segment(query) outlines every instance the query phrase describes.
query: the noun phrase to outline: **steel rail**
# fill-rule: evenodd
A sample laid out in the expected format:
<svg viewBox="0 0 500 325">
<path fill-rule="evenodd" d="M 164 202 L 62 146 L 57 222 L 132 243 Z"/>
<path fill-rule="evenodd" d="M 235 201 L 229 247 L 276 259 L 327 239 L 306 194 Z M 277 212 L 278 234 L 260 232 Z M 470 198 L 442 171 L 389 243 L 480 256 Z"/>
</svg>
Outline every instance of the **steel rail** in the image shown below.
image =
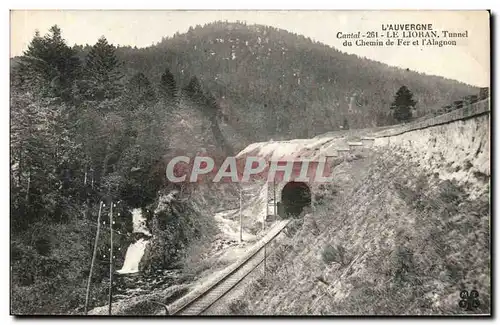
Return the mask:
<svg viewBox="0 0 500 325">
<path fill-rule="evenodd" d="M 263 256 L 257 264 L 252 266 L 250 270 L 243 271 L 243 274 L 236 278 L 232 278 L 237 272 L 242 270 L 247 265 L 260 253 L 266 248 L 267 244 L 279 235 L 286 227 L 289 224 L 290 220 L 285 220 L 271 229 L 268 234 L 272 234 L 269 238 L 265 239 L 262 243 L 258 244 L 257 248 L 253 248 L 243 259 L 236 263 L 231 267 L 230 271 L 184 304 L 176 309 L 171 311 L 170 315 L 198 315 L 206 310 L 225 295 L 246 277 L 258 266 L 266 259 Z"/>
</svg>

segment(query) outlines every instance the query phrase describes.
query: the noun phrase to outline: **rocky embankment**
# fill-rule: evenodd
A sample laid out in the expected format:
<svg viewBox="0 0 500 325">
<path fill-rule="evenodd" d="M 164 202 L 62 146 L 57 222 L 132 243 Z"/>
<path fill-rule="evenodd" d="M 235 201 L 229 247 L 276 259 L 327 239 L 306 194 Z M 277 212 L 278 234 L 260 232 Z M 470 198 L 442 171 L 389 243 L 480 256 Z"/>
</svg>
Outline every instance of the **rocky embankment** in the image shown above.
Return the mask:
<svg viewBox="0 0 500 325">
<path fill-rule="evenodd" d="M 373 149 L 360 155 L 354 160 L 348 158 L 335 165 L 333 172 L 337 177 L 311 217 L 318 226 L 319 234 L 304 228 L 297 235 L 269 265 L 270 271 L 264 282 L 258 281 L 242 294 L 231 310 L 234 314 L 271 315 L 310 314 L 321 315 L 432 315 L 474 313 L 491 313 L 490 244 L 490 148 L 489 109 L 483 106 L 478 114 L 466 116 L 465 111 L 458 111 L 446 117 L 388 129 L 378 134 Z M 474 290 L 480 292 L 480 306 L 473 310 L 459 308 L 460 290 Z"/>
</svg>

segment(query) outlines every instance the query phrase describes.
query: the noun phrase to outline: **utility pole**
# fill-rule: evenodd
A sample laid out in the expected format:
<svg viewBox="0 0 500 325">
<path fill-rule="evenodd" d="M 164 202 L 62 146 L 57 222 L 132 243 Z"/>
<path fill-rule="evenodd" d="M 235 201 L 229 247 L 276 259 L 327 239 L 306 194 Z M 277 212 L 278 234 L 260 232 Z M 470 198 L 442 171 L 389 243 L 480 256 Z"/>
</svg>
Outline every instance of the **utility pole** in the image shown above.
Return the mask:
<svg viewBox="0 0 500 325">
<path fill-rule="evenodd" d="M 109 216 L 110 222 L 110 247 L 109 264 L 110 262 L 109 271 L 109 277 L 110 275 L 109 284 L 109 299 L 108 297 L 109 307 L 108 314 L 111 315 L 112 313 L 112 300 L 113 278 L 113 208 L 114 204 L 111 200 L 110 212 Z"/>
<path fill-rule="evenodd" d="M 264 247 L 264 277 L 266 276 L 267 272 L 267 267 L 266 263 L 267 255 L 267 242 Z"/>
<path fill-rule="evenodd" d="M 239 212 L 240 230 L 240 243 L 244 242 L 243 241 L 242 236 L 242 202 L 243 190 L 240 185 L 240 208 Z"/>
<path fill-rule="evenodd" d="M 263 236 L 265 236 L 265 226 L 267 218 L 267 217 L 269 214 L 269 188 L 270 182 L 267 182 L 266 205 L 266 215 L 264 216 L 263 225 Z M 266 275 L 266 258 L 267 254 L 266 250 L 267 244 L 265 244 L 264 249 L 264 278 Z"/>
<path fill-rule="evenodd" d="M 277 180 L 273 179 L 273 198 L 274 196 L 273 200 L 274 216 L 278 215 L 277 214 L 277 210 L 276 193 L 276 181 Z"/>
<path fill-rule="evenodd" d="M 274 178 L 273 181 L 273 208 L 274 216 L 272 217 L 276 217 L 277 213 L 276 196 L 276 182 Z M 267 272 L 267 242 L 264 247 L 264 276 L 266 276 Z"/>
<path fill-rule="evenodd" d="M 266 183 L 266 213 L 263 219 L 262 228 L 263 234 L 265 230 L 265 223 L 269 214 L 269 189 L 270 183 L 268 180 Z"/>
<path fill-rule="evenodd" d="M 97 228 L 96 235 L 93 252 L 91 263 L 88 280 L 86 293 L 85 306 L 85 315 L 87 315 L 88 311 L 88 306 L 90 291 L 91 281 L 93 270 L 93 268 L 97 252 L 97 248 L 99 237 L 100 232 L 101 214 L 103 202 L 101 201 L 100 203 L 98 216 L 97 223 Z"/>
<path fill-rule="evenodd" d="M 25 200 L 26 202 L 26 206 L 29 207 L 30 201 L 30 193 L 31 175 L 31 170 L 29 170 L 28 173 L 27 188 L 26 192 L 26 196 Z"/>
</svg>

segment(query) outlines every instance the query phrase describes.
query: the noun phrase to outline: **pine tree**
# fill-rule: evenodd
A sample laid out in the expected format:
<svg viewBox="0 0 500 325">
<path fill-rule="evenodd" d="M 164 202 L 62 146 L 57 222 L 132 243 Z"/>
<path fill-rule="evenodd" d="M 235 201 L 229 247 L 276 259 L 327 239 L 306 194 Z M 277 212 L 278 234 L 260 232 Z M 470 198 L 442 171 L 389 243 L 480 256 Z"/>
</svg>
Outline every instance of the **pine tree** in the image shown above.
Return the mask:
<svg viewBox="0 0 500 325">
<path fill-rule="evenodd" d="M 193 76 L 186 87 L 184 87 L 184 91 L 190 99 L 195 101 L 199 101 L 201 100 L 203 96 L 203 92 L 199 81 L 197 77 Z"/>
<path fill-rule="evenodd" d="M 30 222 L 34 218 L 49 215 L 53 218 L 60 218 L 58 206 L 70 193 L 71 185 L 71 179 L 65 179 L 65 174 L 71 165 L 78 164 L 79 147 L 71 138 L 72 134 L 69 130 L 65 105 L 58 104 L 54 99 L 37 98 L 30 94 L 13 90 L 11 100 L 11 157 L 13 200 L 13 215 L 23 219 L 15 220 L 15 225 L 20 226 Z"/>
<path fill-rule="evenodd" d="M 412 108 L 414 108 L 417 102 L 413 100 L 413 95 L 411 91 L 407 87 L 403 85 L 399 89 L 396 94 L 393 103 L 391 104 L 391 108 L 393 112 L 394 119 L 400 122 L 406 122 L 411 120 L 412 116 Z"/>
<path fill-rule="evenodd" d="M 71 89 L 75 80 L 80 76 L 81 70 L 81 64 L 74 50 L 66 45 L 65 41 L 62 37 L 60 28 L 55 24 L 43 38 L 37 30 L 28 48 L 20 59 L 19 73 L 21 77 L 23 87 L 35 89 L 43 96 L 50 97 L 60 97 L 65 100 L 71 100 Z"/>
<path fill-rule="evenodd" d="M 101 37 L 91 49 L 86 58 L 85 71 L 85 76 L 86 86 L 85 92 L 86 98 L 96 100 L 113 99 L 120 95 L 122 87 L 120 81 L 122 77 L 120 70 L 120 64 L 115 53 L 115 47 L 107 42 L 106 37 Z"/>
<path fill-rule="evenodd" d="M 166 104 L 167 103 L 175 103 L 176 101 L 177 90 L 175 80 L 173 75 L 167 67 L 161 77 L 159 94 Z"/>
<path fill-rule="evenodd" d="M 151 105 L 156 101 L 156 95 L 154 90 L 148 78 L 141 72 L 139 72 L 132 77 L 129 81 L 126 87 L 124 99 L 125 101 L 124 105 L 125 105 L 131 110 L 136 110 L 139 106 L 144 104 Z"/>
</svg>

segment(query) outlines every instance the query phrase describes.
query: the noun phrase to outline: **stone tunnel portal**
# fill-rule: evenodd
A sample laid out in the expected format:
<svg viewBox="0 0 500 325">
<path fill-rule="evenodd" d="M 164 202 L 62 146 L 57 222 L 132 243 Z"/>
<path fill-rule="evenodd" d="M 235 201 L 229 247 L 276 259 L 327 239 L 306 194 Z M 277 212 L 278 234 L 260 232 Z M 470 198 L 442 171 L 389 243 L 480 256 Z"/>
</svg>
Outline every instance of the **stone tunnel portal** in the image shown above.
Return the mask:
<svg viewBox="0 0 500 325">
<path fill-rule="evenodd" d="M 281 201 L 283 217 L 296 217 L 300 215 L 300 214 L 306 206 L 311 206 L 311 191 L 309 187 L 306 183 L 302 182 L 293 182 L 293 181 L 286 184 L 283 189 L 281 193 Z"/>
</svg>

